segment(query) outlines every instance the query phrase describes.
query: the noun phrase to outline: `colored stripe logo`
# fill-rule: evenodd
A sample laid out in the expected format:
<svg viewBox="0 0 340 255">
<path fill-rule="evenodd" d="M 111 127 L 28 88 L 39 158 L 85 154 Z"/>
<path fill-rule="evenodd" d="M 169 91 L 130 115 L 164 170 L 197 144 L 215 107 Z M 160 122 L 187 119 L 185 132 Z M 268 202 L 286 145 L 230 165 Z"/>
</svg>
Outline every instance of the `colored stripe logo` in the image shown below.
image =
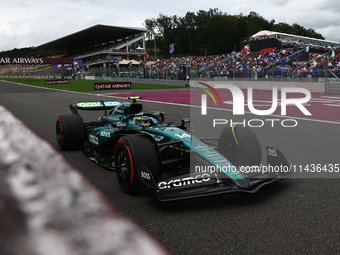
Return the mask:
<svg viewBox="0 0 340 255">
<path fill-rule="evenodd" d="M 216 90 L 211 86 L 207 84 L 200 82 L 198 82 L 198 83 L 203 85 L 210 89 L 217 97 L 222 107 L 222 102 L 220 97 Z M 201 89 L 207 93 L 213 100 L 215 104 L 216 107 L 217 105 L 216 101 L 212 93 L 208 90 L 204 88 L 199 88 Z"/>
</svg>

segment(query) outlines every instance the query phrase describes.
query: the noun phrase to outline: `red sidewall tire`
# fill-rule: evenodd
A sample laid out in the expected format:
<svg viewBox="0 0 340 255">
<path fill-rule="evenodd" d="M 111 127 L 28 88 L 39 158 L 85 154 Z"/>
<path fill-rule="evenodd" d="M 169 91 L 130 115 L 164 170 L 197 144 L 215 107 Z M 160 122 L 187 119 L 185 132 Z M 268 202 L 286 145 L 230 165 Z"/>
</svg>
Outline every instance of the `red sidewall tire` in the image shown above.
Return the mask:
<svg viewBox="0 0 340 255">
<path fill-rule="evenodd" d="M 115 165 L 118 182 L 122 190 L 127 193 L 131 194 L 135 194 L 139 192 L 139 183 L 137 175 L 139 164 L 140 164 L 149 169 L 153 176 L 154 180 L 158 180 L 160 172 L 160 161 L 156 146 L 150 138 L 145 135 L 136 134 L 121 137 L 117 143 L 115 149 Z"/>
<path fill-rule="evenodd" d="M 61 150 L 78 150 L 82 148 L 84 144 L 85 138 L 85 129 L 84 125 L 83 120 L 80 115 L 62 115 L 58 117 L 56 124 L 56 137 L 58 145 Z"/>
</svg>

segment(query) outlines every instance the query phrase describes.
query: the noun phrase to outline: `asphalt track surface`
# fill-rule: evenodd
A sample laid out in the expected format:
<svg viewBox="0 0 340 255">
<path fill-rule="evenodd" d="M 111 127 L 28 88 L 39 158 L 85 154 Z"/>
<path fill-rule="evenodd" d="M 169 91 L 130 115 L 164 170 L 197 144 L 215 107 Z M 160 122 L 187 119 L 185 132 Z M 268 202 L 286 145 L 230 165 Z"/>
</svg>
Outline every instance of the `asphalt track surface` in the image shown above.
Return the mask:
<svg viewBox="0 0 340 255">
<path fill-rule="evenodd" d="M 69 114 L 69 104 L 78 101 L 94 101 L 109 98 L 100 95 L 49 90 L 0 81 L 0 104 L 4 106 L 39 136 L 48 142 L 64 156 L 66 160 L 95 185 L 119 211 L 144 229 L 172 254 L 340 254 L 340 184 L 340 173 L 328 175 L 313 173 L 304 173 L 265 187 L 255 194 L 242 194 L 236 193 L 212 197 L 161 204 L 157 204 L 143 195 L 133 196 L 124 194 L 118 186 L 115 173 L 104 169 L 85 158 L 80 151 L 70 152 L 60 152 L 55 141 L 55 125 L 57 117 L 62 114 Z M 263 145 L 274 146 L 284 153 L 289 163 L 305 167 L 311 164 L 339 164 L 339 136 L 340 122 L 314 121 L 298 119 L 298 126 L 291 128 L 285 128 L 278 125 L 273 128 L 269 125 L 253 129 Z M 166 112 L 166 121 L 177 121 L 192 114 L 197 114 L 198 109 L 179 104 L 167 104 L 144 101 L 144 110 L 160 110 Z M 196 126 L 202 126 L 203 130 L 209 129 L 208 136 L 217 136 L 219 131 L 212 128 L 211 119 L 202 121 L 198 116 L 193 125 L 199 135 L 200 131 Z M 216 111 L 208 108 L 208 118 L 221 117 L 228 119 L 233 119 L 231 111 Z M 98 115 L 94 112 L 81 114 L 85 120 L 94 120 Z M 261 119 L 269 118 L 270 116 L 263 117 L 246 114 L 243 118 L 248 120 L 252 118 Z M 336 106 L 332 114 L 338 114 Z"/>
<path fill-rule="evenodd" d="M 331 120 L 340 121 L 340 115 L 338 111 L 340 106 L 340 95 L 336 94 L 311 93 L 311 98 L 308 102 L 303 104 L 306 110 L 310 112 L 313 115 L 305 115 L 299 108 L 294 105 L 287 105 L 286 108 L 287 116 L 301 117 L 325 120 Z M 189 104 L 199 106 L 201 105 L 201 95 L 206 93 L 199 89 L 194 91 L 184 90 L 186 91 L 169 91 L 165 93 L 161 91 L 155 92 L 142 92 L 138 94 L 143 98 L 152 101 L 166 102 L 182 104 Z M 216 95 L 211 90 L 212 99 L 207 100 L 207 106 L 211 108 L 233 109 L 233 97 L 230 91 L 226 89 L 215 89 Z M 260 110 L 266 110 L 271 108 L 272 105 L 273 91 L 253 90 L 253 97 L 252 101 L 255 109 Z M 280 115 L 282 108 L 281 92 L 277 92 L 278 97 L 276 110 L 272 113 L 275 115 Z M 287 92 L 287 99 L 298 98 L 304 98 L 306 95 L 302 93 L 295 93 Z M 243 89 L 242 91 L 244 98 L 245 111 L 250 111 L 248 107 L 248 101 L 247 90 Z M 135 94 L 126 92 L 124 93 L 107 93 L 107 95 L 124 97 L 133 95 Z"/>
</svg>

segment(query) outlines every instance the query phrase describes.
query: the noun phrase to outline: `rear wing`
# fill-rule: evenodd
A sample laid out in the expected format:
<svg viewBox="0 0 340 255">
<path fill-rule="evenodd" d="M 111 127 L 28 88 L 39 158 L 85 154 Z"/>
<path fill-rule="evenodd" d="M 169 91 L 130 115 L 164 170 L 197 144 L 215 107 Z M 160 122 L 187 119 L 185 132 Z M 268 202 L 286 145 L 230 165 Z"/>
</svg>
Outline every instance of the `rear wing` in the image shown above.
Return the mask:
<svg viewBox="0 0 340 255">
<path fill-rule="evenodd" d="M 101 110 L 105 110 L 105 116 L 106 114 L 106 110 L 110 110 L 120 105 L 121 103 L 118 101 L 106 101 L 100 100 L 100 101 L 80 102 L 76 102 L 71 104 L 69 107 L 72 113 L 76 115 L 79 115 L 78 110 L 89 110 L 94 111 Z"/>
</svg>

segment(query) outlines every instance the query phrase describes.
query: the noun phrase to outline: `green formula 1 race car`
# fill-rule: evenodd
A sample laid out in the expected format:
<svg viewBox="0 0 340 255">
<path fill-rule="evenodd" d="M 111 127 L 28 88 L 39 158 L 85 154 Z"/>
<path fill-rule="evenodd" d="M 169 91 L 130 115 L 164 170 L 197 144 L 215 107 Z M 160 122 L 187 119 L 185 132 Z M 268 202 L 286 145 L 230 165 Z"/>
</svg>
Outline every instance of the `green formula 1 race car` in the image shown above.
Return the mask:
<svg viewBox="0 0 340 255">
<path fill-rule="evenodd" d="M 159 201 L 169 201 L 199 197 L 222 194 L 232 192 L 242 192 L 253 193 L 257 191 L 263 186 L 285 178 L 290 175 L 289 165 L 280 151 L 274 148 L 267 147 L 267 165 L 261 165 L 261 149 L 260 144 L 256 136 L 249 128 L 238 125 L 225 127 L 217 139 L 198 139 L 190 134 L 186 125 L 191 119 L 185 118 L 179 123 L 164 123 L 165 113 L 160 111 L 143 111 L 143 105 L 136 101 L 141 97 L 127 97 L 130 101 L 121 103 L 116 101 L 78 102 L 70 105 L 72 114 L 59 116 L 56 125 L 56 139 L 61 150 L 78 150 L 82 149 L 85 156 L 102 166 L 116 171 L 118 182 L 123 191 L 130 194 L 141 192 L 153 199 Z M 105 116 L 99 117 L 97 121 L 85 123 L 77 110 L 105 110 Z"/>
</svg>

